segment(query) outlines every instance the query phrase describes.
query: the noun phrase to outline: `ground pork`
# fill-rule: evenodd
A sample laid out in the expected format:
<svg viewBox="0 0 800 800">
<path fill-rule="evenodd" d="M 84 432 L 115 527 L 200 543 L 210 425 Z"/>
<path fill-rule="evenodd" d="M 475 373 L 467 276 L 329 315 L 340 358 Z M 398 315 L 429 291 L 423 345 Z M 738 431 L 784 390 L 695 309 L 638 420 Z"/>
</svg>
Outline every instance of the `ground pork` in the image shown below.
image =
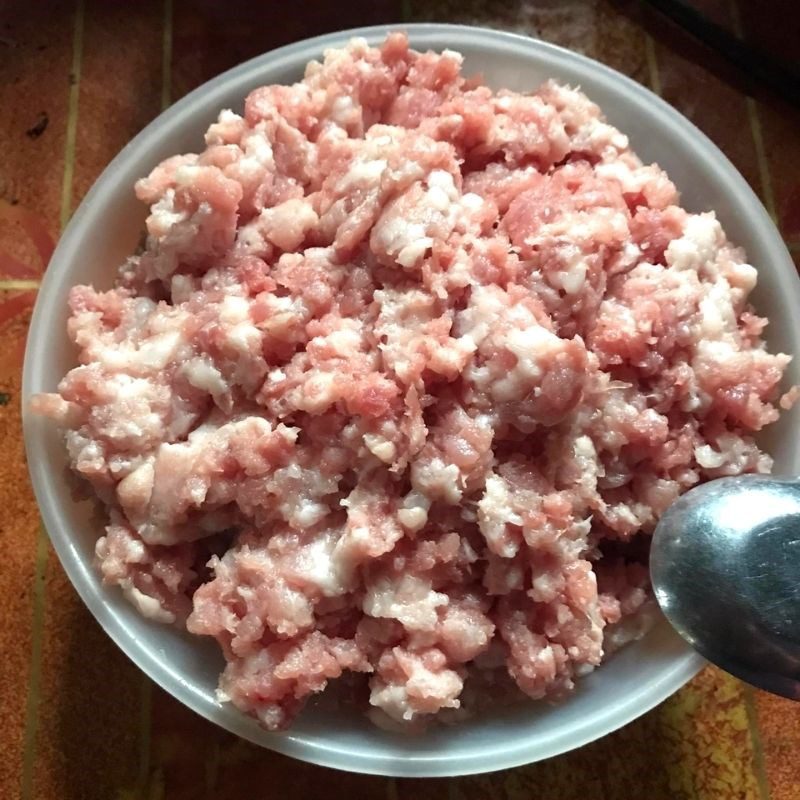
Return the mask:
<svg viewBox="0 0 800 800">
<path fill-rule="evenodd" d="M 550 80 L 531 94 L 494 91 L 462 77 L 459 53 L 413 53 L 402 34 L 393 34 L 377 49 L 358 39 L 310 64 L 301 83 L 255 89 L 245 100 L 243 115 L 225 109 L 207 131 L 204 152 L 170 158 L 135 185 L 148 209 L 146 247 L 123 265 L 110 292 L 79 285 L 70 292 L 69 334 L 79 350 L 79 364 L 33 405 L 61 425 L 72 468 L 90 484 L 107 509 L 108 525 L 96 548 L 98 570 L 147 616 L 218 640 L 227 661 L 218 694 L 272 729 L 288 726 L 307 698 L 347 671 L 366 675 L 371 716 L 381 724 L 411 726 L 458 708 L 499 670 L 531 698 L 557 698 L 645 626 L 631 622 L 648 616 L 647 539 L 660 515 L 681 492 L 708 478 L 771 469 L 752 435 L 777 418 L 777 390 L 789 357 L 768 353 L 760 336 L 765 323 L 747 304 L 758 275 L 711 213 L 691 214 L 679 207 L 676 189 L 658 165 L 644 165 L 586 95 Z"/>
</svg>

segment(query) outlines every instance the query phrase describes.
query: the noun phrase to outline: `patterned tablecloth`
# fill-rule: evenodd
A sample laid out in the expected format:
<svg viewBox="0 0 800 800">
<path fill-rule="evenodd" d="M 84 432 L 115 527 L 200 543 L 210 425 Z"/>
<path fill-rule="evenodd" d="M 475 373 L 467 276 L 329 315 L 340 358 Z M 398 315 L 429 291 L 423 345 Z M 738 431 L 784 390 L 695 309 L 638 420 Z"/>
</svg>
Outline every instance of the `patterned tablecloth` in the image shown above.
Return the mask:
<svg viewBox="0 0 800 800">
<path fill-rule="evenodd" d="M 639 3 L 596 0 L 352 0 L 348 3 L 148 0 L 126 3 L 97 0 L 6 0 L 0 4 L 0 546 L 0 797 L 57 800 L 133 798 L 352 798 L 529 798 L 533 800 L 669 798 L 792 800 L 800 797 L 800 706 L 756 692 L 711 667 L 667 702 L 617 733 L 568 755 L 540 764 L 483 777 L 417 781 L 348 775 L 306 765 L 238 741 L 186 710 L 143 677 L 102 632 L 74 593 L 46 539 L 28 481 L 21 436 L 19 395 L 23 344 L 39 281 L 60 231 L 93 181 L 122 146 L 167 104 L 222 70 L 278 45 L 326 31 L 368 23 L 418 20 L 475 22 L 537 35 L 595 57 L 648 85 L 695 122 L 723 149 L 759 193 L 800 263 L 800 113 L 756 87 Z M 794 1 L 706 0 L 698 5 L 720 23 L 775 52 L 795 55 L 800 27 Z"/>
</svg>

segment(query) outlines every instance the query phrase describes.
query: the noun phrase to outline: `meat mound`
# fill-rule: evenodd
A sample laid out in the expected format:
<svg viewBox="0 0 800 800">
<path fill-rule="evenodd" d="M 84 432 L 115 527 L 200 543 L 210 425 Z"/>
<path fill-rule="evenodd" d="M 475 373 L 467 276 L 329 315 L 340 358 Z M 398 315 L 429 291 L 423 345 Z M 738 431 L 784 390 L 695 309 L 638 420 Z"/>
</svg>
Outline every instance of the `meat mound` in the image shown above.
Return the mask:
<svg viewBox="0 0 800 800">
<path fill-rule="evenodd" d="M 631 623 L 652 608 L 646 566 L 647 540 L 663 510 L 683 491 L 709 478 L 771 469 L 752 436 L 779 415 L 774 402 L 788 356 L 768 354 L 760 335 L 766 323 L 747 305 L 757 272 L 728 240 L 713 213 L 690 214 L 680 207 L 674 185 L 657 165 L 644 165 L 586 95 L 551 80 L 530 94 L 497 91 L 462 77 L 459 53 L 413 53 L 403 35 L 393 34 L 377 49 L 358 39 L 310 64 L 299 84 L 258 88 L 245 100 L 243 116 L 226 109 L 208 130 L 204 152 L 170 158 L 136 184 L 136 194 L 150 209 L 145 250 L 127 260 L 109 292 L 79 285 L 70 292 L 69 334 L 79 350 L 79 365 L 34 406 L 62 426 L 71 465 L 107 507 L 108 525 L 96 548 L 98 568 L 146 616 L 217 639 L 227 660 L 218 694 L 272 729 L 287 727 L 307 698 L 347 671 L 368 675 L 369 701 L 378 724 L 413 725 L 461 707 L 471 687 L 505 676 L 530 698 L 558 698 L 641 627 Z"/>
</svg>

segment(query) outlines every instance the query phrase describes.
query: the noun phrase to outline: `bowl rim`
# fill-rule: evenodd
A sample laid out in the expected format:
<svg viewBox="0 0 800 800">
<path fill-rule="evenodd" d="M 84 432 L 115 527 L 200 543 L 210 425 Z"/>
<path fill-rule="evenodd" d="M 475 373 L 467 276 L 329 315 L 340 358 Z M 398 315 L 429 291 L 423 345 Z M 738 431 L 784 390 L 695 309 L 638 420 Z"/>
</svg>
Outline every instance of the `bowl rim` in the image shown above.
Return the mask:
<svg viewBox="0 0 800 800">
<path fill-rule="evenodd" d="M 45 320 L 53 314 L 59 285 L 59 264 L 72 262 L 80 245 L 84 221 L 93 206 L 115 192 L 112 176 L 117 166 L 146 153 L 157 128 L 162 136 L 167 122 L 170 132 L 177 131 L 199 102 L 205 105 L 231 82 L 255 78 L 265 67 L 317 57 L 325 48 L 344 45 L 351 37 L 363 37 L 373 44 L 392 31 L 407 31 L 414 47 L 426 46 L 424 39 L 448 36 L 454 49 L 468 39 L 477 46 L 494 44 L 515 50 L 537 48 L 554 63 L 591 68 L 596 79 L 611 89 L 624 90 L 646 106 L 654 119 L 674 131 L 694 138 L 697 148 L 713 161 L 726 192 L 737 195 L 757 215 L 754 224 L 764 229 L 763 247 L 781 270 L 780 262 L 792 263 L 784 243 L 758 198 L 729 160 L 704 133 L 657 95 L 623 74 L 591 58 L 529 36 L 476 26 L 439 23 L 397 23 L 356 28 L 321 35 L 280 47 L 249 60 L 202 84 L 155 118 L 115 156 L 85 196 L 60 239 L 42 283 L 30 323 L 22 383 L 23 427 L 28 465 L 43 523 L 62 565 L 81 598 L 112 640 L 148 677 L 194 711 L 231 732 L 260 745 L 315 764 L 361 773 L 402 777 L 440 777 L 481 773 L 514 767 L 562 754 L 598 739 L 632 721 L 669 697 L 695 675 L 706 662 L 688 647 L 644 686 L 634 687 L 626 698 L 594 714 L 569 735 L 556 736 L 532 752 L 528 743 L 506 742 L 487 749 L 481 760 L 450 753 L 421 755 L 373 756 L 351 750 L 345 746 L 289 733 L 273 735 L 268 743 L 255 733 L 250 721 L 241 714 L 227 714 L 176 672 L 133 634 L 100 593 L 98 577 L 87 566 L 61 526 L 59 517 L 46 501 L 47 468 L 36 461 L 37 436 L 28 406 L 31 395 L 43 386 L 42 354 L 46 348 Z M 789 308 L 789 322 L 800 330 L 800 305 Z"/>
</svg>

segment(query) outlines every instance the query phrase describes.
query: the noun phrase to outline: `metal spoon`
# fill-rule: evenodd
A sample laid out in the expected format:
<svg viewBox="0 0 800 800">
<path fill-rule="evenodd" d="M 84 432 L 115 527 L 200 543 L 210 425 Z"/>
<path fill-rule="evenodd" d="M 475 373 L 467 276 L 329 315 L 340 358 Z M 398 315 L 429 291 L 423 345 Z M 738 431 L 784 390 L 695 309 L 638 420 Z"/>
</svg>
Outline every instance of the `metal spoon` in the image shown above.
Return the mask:
<svg viewBox="0 0 800 800">
<path fill-rule="evenodd" d="M 680 497 L 663 515 L 654 534 L 649 562 L 655 595 L 665 615 L 681 636 L 709 661 L 756 687 L 800 701 L 800 479 L 746 475 L 715 480 L 697 487 Z"/>
</svg>

